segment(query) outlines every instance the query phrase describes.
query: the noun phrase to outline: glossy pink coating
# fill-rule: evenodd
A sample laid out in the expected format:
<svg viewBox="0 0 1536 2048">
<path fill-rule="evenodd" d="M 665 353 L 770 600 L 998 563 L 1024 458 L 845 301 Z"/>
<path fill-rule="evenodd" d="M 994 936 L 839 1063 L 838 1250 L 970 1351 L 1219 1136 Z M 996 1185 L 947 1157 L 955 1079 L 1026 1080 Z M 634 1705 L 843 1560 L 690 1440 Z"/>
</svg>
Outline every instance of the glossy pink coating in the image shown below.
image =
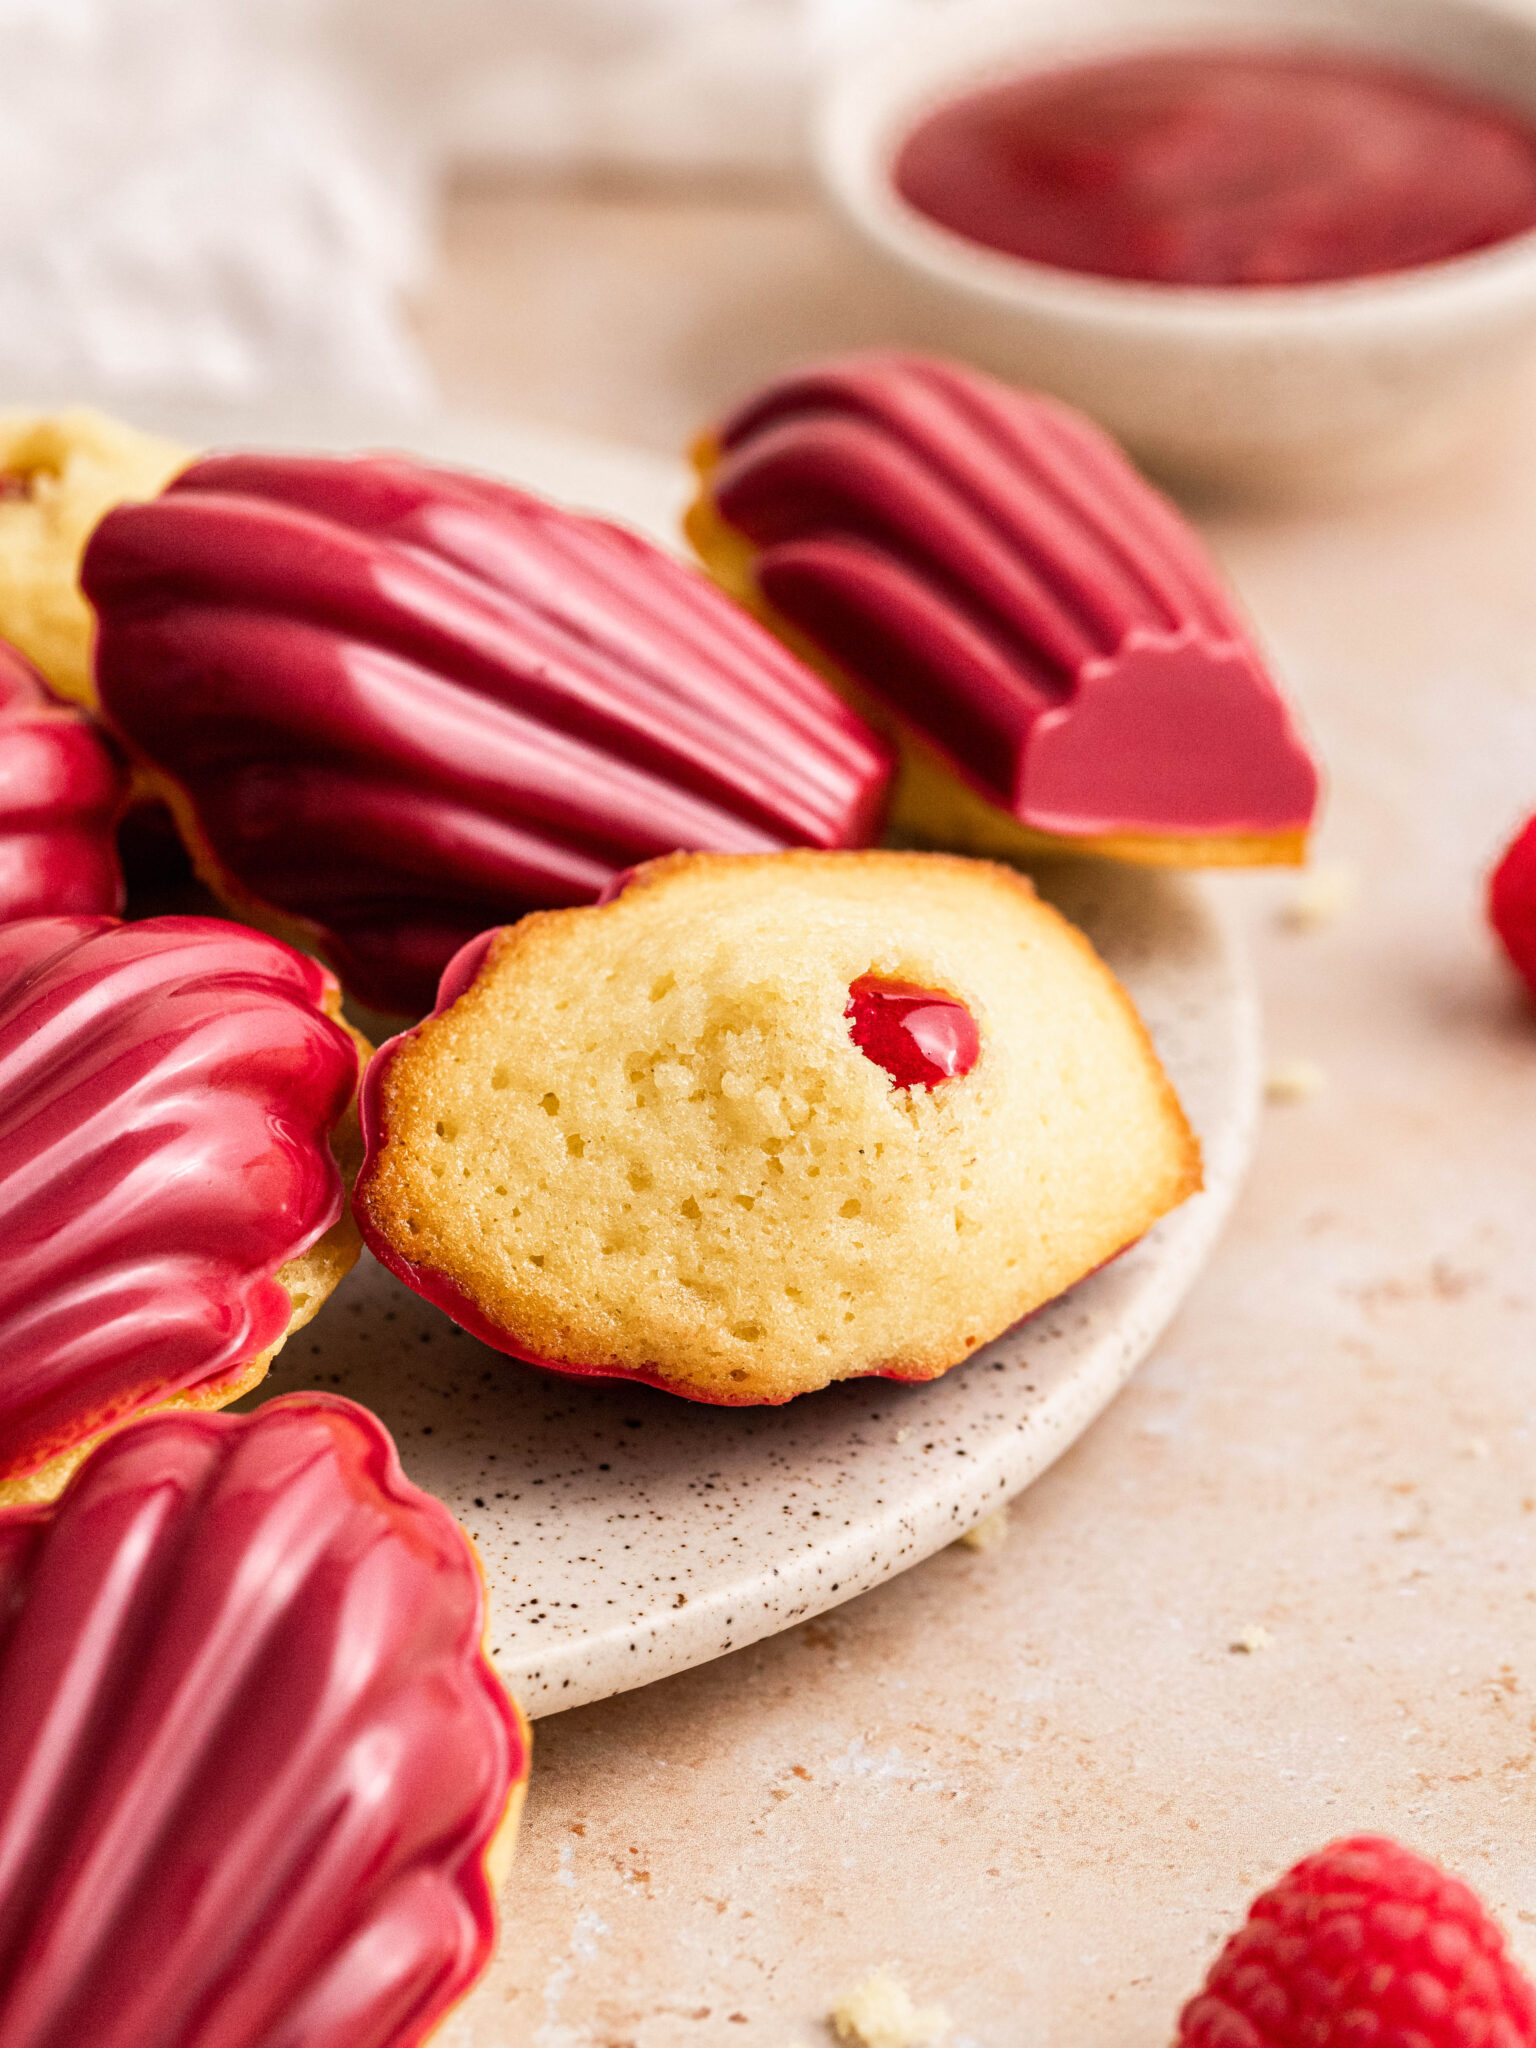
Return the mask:
<svg viewBox="0 0 1536 2048">
<path fill-rule="evenodd" d="M 381 1009 L 420 1013 L 451 953 L 477 931 L 535 908 L 589 903 L 617 870 L 677 848 L 747 851 L 868 844 L 879 832 L 891 764 L 886 748 L 828 687 L 699 576 L 624 529 L 559 509 L 513 487 L 388 456 L 352 458 L 231 455 L 194 463 L 155 502 L 116 508 L 94 532 L 81 580 L 100 617 L 96 668 L 104 710 L 133 748 L 186 794 L 205 844 L 235 891 L 312 929 L 349 988 Z"/>
<path fill-rule="evenodd" d="M 929 1091 L 946 1080 L 963 1077 L 973 1069 L 980 1054 L 980 1033 L 974 1016 L 957 997 L 909 983 L 866 974 L 851 984 L 846 1012 L 853 1041 L 870 1061 L 882 1067 L 899 1089 L 920 1086 Z"/>
<path fill-rule="evenodd" d="M 707 1393 L 669 1380 L 661 1370 L 631 1369 L 554 1360 L 534 1353 L 513 1341 L 449 1275 L 426 1263 L 408 1259 L 372 1224 L 364 1197 L 370 1174 L 387 1141 L 383 1085 L 395 1056 L 417 1035 L 419 1025 L 384 1043 L 368 1063 L 358 1093 L 365 1156 L 354 1190 L 353 1207 L 363 1238 L 375 1257 L 409 1288 L 489 1348 L 559 1376 L 632 1381 L 706 1405 L 740 1406 L 781 1405 L 784 1400 L 764 1403 L 762 1397 Z M 494 929 L 476 935 L 462 947 L 445 968 L 434 1009 L 424 1023 L 446 1012 L 471 988 L 485 967 L 500 932 Z M 897 1366 L 872 1375 L 907 1384 L 917 1382 Z M 612 901 L 635 876 L 617 876 L 605 900 Z M 959 1010 L 975 1035 L 974 1020 L 954 998 L 940 997 L 938 1001 Z M 966 1039 L 963 1026 L 954 1043 L 958 1056 L 964 1058 Z M 934 1006 L 931 992 L 920 991 L 930 1007 Z M 976 1056 L 973 1050 L 967 1065 L 955 1071 L 968 1071 Z"/>
<path fill-rule="evenodd" d="M 405 1479 L 389 1435 L 369 1412 L 326 1394 L 299 1394 L 240 1417 L 181 1414 L 143 1419 L 98 1447 L 54 1506 L 0 1512 L 0 2048 L 415 2048 L 485 1966 L 496 1931 L 485 1854 L 527 1766 L 526 1732 L 482 1654 L 484 1603 L 477 1562 L 447 1510 Z"/>
<path fill-rule="evenodd" d="M 114 913 L 122 908 L 122 883 L 114 832 L 127 798 L 127 771 L 87 715 L 53 697 L 41 675 L 18 651 L 0 641 L 0 921 L 51 914 Z"/>
<path fill-rule="evenodd" d="M 1195 535 L 1098 429 L 1067 407 L 937 359 L 875 352 L 833 361 L 774 383 L 725 422 L 708 488 L 719 516 L 753 544 L 756 582 L 773 610 L 938 747 L 981 792 L 1030 828 L 1054 835 L 1284 836 L 1304 830 L 1317 803 L 1317 772 L 1263 659 Z"/>
<path fill-rule="evenodd" d="M 344 1190 L 327 1140 L 357 1086 L 356 1041 L 320 1007 L 334 981 L 319 965 L 267 936 L 220 920 L 169 916 L 124 925 L 106 917 L 34 919 L 0 927 L 0 1480 L 28 1472 L 109 1424 L 175 1392 L 225 1379 L 285 1333 L 293 1303 L 274 1275 L 337 1221 Z"/>
</svg>

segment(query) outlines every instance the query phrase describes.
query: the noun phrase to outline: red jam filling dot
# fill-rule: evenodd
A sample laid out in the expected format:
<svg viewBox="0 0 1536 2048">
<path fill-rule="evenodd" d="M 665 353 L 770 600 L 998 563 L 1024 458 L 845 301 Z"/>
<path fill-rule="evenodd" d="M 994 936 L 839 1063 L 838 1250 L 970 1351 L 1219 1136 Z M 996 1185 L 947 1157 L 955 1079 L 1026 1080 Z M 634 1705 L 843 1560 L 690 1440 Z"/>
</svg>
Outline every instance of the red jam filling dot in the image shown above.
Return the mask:
<svg viewBox="0 0 1536 2048">
<path fill-rule="evenodd" d="M 977 1062 L 981 1044 L 976 1019 L 958 998 L 909 983 L 867 975 L 853 982 L 845 1015 L 850 1022 L 853 1041 L 869 1060 L 885 1069 L 897 1087 L 909 1088 L 920 1085 L 930 1090 L 940 1082 L 968 1074 Z"/>
</svg>

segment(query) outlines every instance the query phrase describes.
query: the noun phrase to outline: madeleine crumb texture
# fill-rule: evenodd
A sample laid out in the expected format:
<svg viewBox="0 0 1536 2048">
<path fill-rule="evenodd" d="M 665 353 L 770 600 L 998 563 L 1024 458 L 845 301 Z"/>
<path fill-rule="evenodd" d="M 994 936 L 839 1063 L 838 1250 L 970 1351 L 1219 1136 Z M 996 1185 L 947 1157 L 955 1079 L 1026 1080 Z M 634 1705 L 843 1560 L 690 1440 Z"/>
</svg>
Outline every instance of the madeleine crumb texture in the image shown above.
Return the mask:
<svg viewBox="0 0 1536 2048">
<path fill-rule="evenodd" d="M 139 431 L 86 407 L 50 413 L 0 412 L 0 635 L 26 653 L 60 694 L 73 701 L 94 705 L 91 651 L 93 616 L 78 584 L 79 561 L 91 532 L 110 507 L 129 499 L 151 499 L 190 460 L 191 450 Z"/>
<path fill-rule="evenodd" d="M 499 935 L 467 992 L 399 1044 L 380 1080 L 381 1131 L 359 1186 L 364 1225 L 379 1247 L 452 1282 L 518 1353 L 587 1370 L 637 1373 L 707 1401 L 772 1402 L 869 1372 L 934 1377 L 1126 1246 L 1200 1184 L 1198 1149 L 1130 1001 L 1085 939 L 1010 869 L 938 854 L 798 852 L 765 856 L 680 855 L 651 865 L 610 905 L 532 915 Z M 980 1026 L 980 1055 L 968 1074 L 905 1089 L 854 1044 L 846 1014 L 852 982 L 871 975 L 958 997 Z"/>
<path fill-rule="evenodd" d="M 855 2048 L 939 2048 L 949 2035 L 952 2026 L 943 2009 L 936 2007 L 918 2008 L 906 1986 L 885 1971 L 873 1971 L 839 1999 L 828 2018 L 836 2039 Z"/>
</svg>

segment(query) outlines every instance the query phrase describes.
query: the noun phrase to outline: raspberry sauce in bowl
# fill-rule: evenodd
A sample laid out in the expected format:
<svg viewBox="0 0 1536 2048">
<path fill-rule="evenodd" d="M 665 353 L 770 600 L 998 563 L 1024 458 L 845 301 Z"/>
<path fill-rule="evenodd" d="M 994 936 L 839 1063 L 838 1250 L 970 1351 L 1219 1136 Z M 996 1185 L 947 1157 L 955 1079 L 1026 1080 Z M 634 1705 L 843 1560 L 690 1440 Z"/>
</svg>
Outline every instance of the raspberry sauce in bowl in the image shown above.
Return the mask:
<svg viewBox="0 0 1536 2048">
<path fill-rule="evenodd" d="M 817 167 L 829 197 L 872 252 L 896 274 L 925 342 L 1088 412 L 1166 483 L 1298 502 L 1351 494 L 1427 470 L 1474 434 L 1494 432 L 1536 347 L 1536 14 L 1513 0 L 1029 0 L 954 0 L 914 11 L 900 34 L 856 43 L 828 69 L 814 124 Z M 1029 232 L 1054 240 L 1020 240 L 1019 192 L 1035 201 Z M 1029 148 L 1013 148 L 1017 116 Z"/>
<path fill-rule="evenodd" d="M 1157 49 L 1031 72 L 951 98 L 923 117 L 899 145 L 891 172 L 897 192 L 916 212 L 978 245 L 1059 269 L 1163 285 L 1210 287 L 1295 286 L 1378 276 L 1470 254 L 1536 228 L 1536 125 L 1491 97 L 1422 69 L 1364 52 L 1255 46 Z"/>
</svg>

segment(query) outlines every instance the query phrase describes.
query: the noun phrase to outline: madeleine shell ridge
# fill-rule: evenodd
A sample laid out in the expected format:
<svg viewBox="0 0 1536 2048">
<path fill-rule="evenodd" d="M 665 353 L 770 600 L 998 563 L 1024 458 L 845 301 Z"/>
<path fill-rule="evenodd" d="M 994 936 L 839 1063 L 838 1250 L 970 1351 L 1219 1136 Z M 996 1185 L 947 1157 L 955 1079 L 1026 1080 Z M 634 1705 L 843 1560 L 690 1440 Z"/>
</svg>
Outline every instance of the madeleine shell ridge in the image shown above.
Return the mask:
<svg viewBox="0 0 1536 2048">
<path fill-rule="evenodd" d="M 271 938 L 216 919 L 169 917 L 131 923 L 85 916 L 26 920 L 0 927 L 0 1430 L 0 1500 L 44 1474 L 55 1490 L 84 1446 L 103 1430 L 163 1401 L 224 1403 L 246 1390 L 290 1330 L 308 1319 L 357 1254 L 340 1163 L 359 1067 L 359 1042 L 335 1014 L 340 995 L 326 970 Z"/>
<path fill-rule="evenodd" d="M 1155 865 L 1243 864 L 1299 860 L 1318 797 L 1317 770 L 1255 637 L 1192 527 L 1133 468 L 1109 437 L 1069 407 L 939 359 L 873 350 L 781 377 L 739 408 L 695 452 L 703 485 L 686 523 L 697 552 L 720 582 L 901 740 L 903 758 L 893 822 L 928 843 L 1011 857 L 1065 846 Z"/>
<path fill-rule="evenodd" d="M 483 1658 L 484 1594 L 473 1551 L 445 1508 L 405 1480 L 387 1432 L 368 1412 L 330 1395 L 294 1395 L 245 1416 L 156 1416 L 135 1423 L 98 1448 L 55 1505 L 0 1512 L 0 2041 L 36 2048 L 127 2048 L 194 2040 L 217 2048 L 415 2048 L 480 1973 L 495 1939 L 490 1857 L 527 1774 L 527 1729 Z"/>
<path fill-rule="evenodd" d="M 890 749 L 830 688 L 698 573 L 629 531 L 482 477 L 382 455 L 351 458 L 241 454 L 202 459 L 151 504 L 119 507 L 94 533 L 81 574 L 99 621 L 96 666 L 105 712 L 173 810 L 207 881 L 238 913 L 319 946 L 354 995 L 384 1012 L 420 1014 L 450 954 L 477 931 L 539 907 L 589 903 L 625 867 L 682 846 L 744 851 L 867 843 L 879 834 L 891 771 Z"/>
</svg>

